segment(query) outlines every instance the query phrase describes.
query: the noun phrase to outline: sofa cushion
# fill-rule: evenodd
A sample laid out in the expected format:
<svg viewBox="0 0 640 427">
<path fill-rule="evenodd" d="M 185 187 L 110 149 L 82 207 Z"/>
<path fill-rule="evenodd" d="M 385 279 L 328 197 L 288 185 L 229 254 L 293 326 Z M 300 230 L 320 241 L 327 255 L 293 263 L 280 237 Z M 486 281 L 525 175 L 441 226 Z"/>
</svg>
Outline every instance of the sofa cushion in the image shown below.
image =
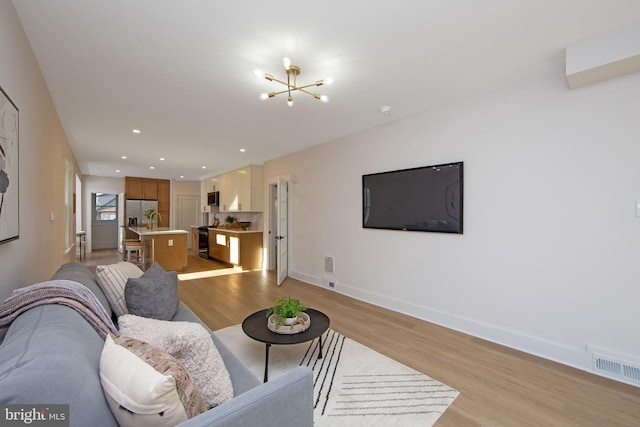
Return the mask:
<svg viewBox="0 0 640 427">
<path fill-rule="evenodd" d="M 96 425 L 96 420 L 100 420 L 100 426 L 118 426 L 104 397 L 99 376 L 99 362 L 104 342 L 98 334 L 82 316 L 72 308 L 57 304 L 50 304 L 32 308 L 19 316 L 11 323 L 0 349 L 0 402 L 22 404 L 70 404 L 70 426 L 87 426 Z"/>
<path fill-rule="evenodd" d="M 55 273 L 51 279 L 52 280 L 70 280 L 82 284 L 90 290 L 97 298 L 106 310 L 110 318 L 112 315 L 112 311 L 107 298 L 98 283 L 95 275 L 85 266 L 77 262 L 71 262 L 62 265 Z"/>
<path fill-rule="evenodd" d="M 188 322 L 166 321 L 136 316 L 129 314 L 119 317 L 120 331 L 123 335 L 136 338 L 152 345 L 174 356 L 191 374 L 208 407 L 214 407 L 233 398 L 233 388 L 230 377 L 223 360 L 212 340 L 210 333 L 199 323 Z"/>
<path fill-rule="evenodd" d="M 112 309 L 116 316 L 119 316 L 128 313 L 124 293 L 125 287 L 128 279 L 132 277 L 136 278 L 142 276 L 143 272 L 140 268 L 133 264 L 125 261 L 121 261 L 117 263 L 108 265 L 100 265 L 96 266 L 96 276 L 99 284 L 105 294 Z"/>
<path fill-rule="evenodd" d="M 206 407 L 203 400 L 187 370 L 172 356 L 148 344 L 133 338 L 121 336 L 114 340 L 108 335 L 100 360 L 100 376 L 104 391 L 112 411 L 121 426 L 173 426 L 205 411 Z"/>
<path fill-rule="evenodd" d="M 124 292 L 127 309 L 130 314 L 151 318 L 163 320 L 171 320 L 174 316 L 178 308 L 179 302 L 178 280 L 176 271 L 166 272 L 159 264 L 154 263 L 143 275 L 137 278 L 128 278 Z"/>
</svg>

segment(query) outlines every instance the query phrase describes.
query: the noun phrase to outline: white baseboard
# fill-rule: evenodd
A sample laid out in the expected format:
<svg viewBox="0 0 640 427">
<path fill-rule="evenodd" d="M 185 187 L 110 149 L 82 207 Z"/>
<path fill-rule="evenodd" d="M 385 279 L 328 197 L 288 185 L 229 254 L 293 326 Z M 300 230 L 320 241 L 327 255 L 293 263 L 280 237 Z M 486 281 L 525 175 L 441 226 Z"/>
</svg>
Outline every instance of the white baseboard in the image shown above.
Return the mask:
<svg viewBox="0 0 640 427">
<path fill-rule="evenodd" d="M 562 364 L 570 366 L 597 375 L 591 368 L 586 350 L 582 350 L 555 343 L 519 333 L 515 331 L 447 313 L 372 292 L 364 291 L 337 281 L 334 291 L 350 297 L 404 314 L 498 344 Z M 322 278 L 299 272 L 290 272 L 291 277 L 323 288 Z"/>
</svg>

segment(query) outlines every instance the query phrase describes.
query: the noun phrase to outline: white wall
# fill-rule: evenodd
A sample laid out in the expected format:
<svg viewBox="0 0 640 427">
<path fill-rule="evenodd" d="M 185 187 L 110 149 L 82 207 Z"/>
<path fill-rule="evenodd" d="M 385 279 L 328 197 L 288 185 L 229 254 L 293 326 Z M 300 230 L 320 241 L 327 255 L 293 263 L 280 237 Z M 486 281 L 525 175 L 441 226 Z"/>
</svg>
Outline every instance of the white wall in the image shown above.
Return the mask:
<svg viewBox="0 0 640 427">
<path fill-rule="evenodd" d="M 48 279 L 62 263 L 75 259 L 75 250 L 67 251 L 65 239 L 65 157 L 72 163 L 76 174 L 78 169 L 44 80 L 24 32 L 11 2 L 2 0 L 0 7 L 0 84 L 19 108 L 19 180 L 20 235 L 18 240 L 0 245 L 0 302 L 7 298 L 13 289 Z M 55 214 L 56 220 L 50 222 L 50 211 Z M 73 223 L 75 228 L 75 218 L 69 218 Z"/>
<path fill-rule="evenodd" d="M 290 242 L 292 276 L 321 286 L 323 275 L 336 279 L 336 291 L 574 366 L 588 369 L 586 345 L 592 345 L 640 359 L 640 343 L 636 333 L 640 320 L 640 285 L 640 218 L 635 217 L 636 200 L 640 200 L 640 75 L 636 74 L 571 91 L 564 78 L 563 66 L 559 60 L 556 72 L 531 81 L 358 134 L 265 162 L 265 178 L 296 174 L 300 182 L 291 185 L 292 231 Z M 363 229 L 361 225 L 361 174 L 449 162 L 464 161 L 464 235 Z M 335 276 L 324 274 L 324 255 L 335 256 Z"/>
</svg>

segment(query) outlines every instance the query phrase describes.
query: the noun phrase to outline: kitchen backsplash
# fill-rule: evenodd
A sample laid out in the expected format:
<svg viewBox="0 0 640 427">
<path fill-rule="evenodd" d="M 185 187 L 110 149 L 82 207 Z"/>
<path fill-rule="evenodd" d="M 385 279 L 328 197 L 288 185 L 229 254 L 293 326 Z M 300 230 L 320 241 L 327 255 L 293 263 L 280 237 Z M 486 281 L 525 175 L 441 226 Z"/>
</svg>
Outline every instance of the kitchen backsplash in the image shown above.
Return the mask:
<svg viewBox="0 0 640 427">
<path fill-rule="evenodd" d="M 233 216 L 238 221 L 247 221 L 251 222 L 250 230 L 263 230 L 263 212 L 209 212 L 208 215 L 208 221 L 207 225 L 211 225 L 214 215 L 219 219 L 221 224 L 223 224 L 226 217 L 229 216 Z"/>
</svg>

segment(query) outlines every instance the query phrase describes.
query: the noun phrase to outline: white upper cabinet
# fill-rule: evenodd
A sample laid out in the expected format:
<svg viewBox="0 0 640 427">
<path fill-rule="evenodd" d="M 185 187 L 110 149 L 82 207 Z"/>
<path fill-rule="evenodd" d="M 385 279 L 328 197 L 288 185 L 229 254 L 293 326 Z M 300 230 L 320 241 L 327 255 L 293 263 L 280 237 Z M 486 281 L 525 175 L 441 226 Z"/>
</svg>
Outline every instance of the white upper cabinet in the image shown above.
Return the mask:
<svg viewBox="0 0 640 427">
<path fill-rule="evenodd" d="M 217 177 L 219 181 L 220 201 L 219 206 L 220 212 L 261 212 L 263 208 L 263 165 L 250 165 L 245 167 L 237 169 Z"/>
</svg>

